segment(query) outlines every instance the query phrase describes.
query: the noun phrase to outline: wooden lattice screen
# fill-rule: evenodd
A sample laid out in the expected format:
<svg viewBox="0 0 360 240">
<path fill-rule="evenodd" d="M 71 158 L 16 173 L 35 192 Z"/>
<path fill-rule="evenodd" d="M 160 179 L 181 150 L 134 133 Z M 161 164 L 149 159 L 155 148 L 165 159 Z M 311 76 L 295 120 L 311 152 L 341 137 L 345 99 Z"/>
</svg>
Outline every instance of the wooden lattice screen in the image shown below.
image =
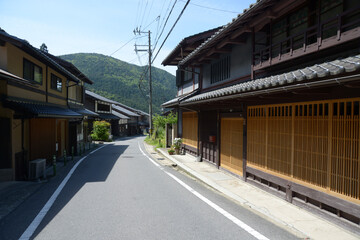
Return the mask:
<svg viewBox="0 0 360 240">
<path fill-rule="evenodd" d="M 221 139 L 220 141 L 221 145 L 220 150 L 221 148 L 220 155 L 220 166 L 225 168 L 239 175 L 242 175 L 243 167 L 243 118 L 221 118 Z"/>
<path fill-rule="evenodd" d="M 182 121 L 183 127 L 183 143 L 190 146 L 197 148 L 198 134 L 198 117 L 196 112 L 185 112 L 182 114 L 183 118 L 182 116 L 183 123 Z"/>
<path fill-rule="evenodd" d="M 359 152 L 360 148 L 359 105 L 360 99 L 347 99 L 327 101 L 249 107 L 248 114 L 248 124 L 247 163 L 251 166 L 259 167 L 266 170 L 315 186 L 323 191 L 337 193 L 344 198 L 351 200 L 360 200 L 360 157 Z"/>
</svg>

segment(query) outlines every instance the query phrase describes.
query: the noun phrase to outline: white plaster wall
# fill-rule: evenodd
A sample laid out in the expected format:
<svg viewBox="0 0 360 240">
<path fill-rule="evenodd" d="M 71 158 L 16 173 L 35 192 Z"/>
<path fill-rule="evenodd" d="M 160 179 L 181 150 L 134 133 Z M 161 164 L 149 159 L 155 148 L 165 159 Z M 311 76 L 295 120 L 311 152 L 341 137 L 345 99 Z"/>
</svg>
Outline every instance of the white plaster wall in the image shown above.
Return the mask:
<svg viewBox="0 0 360 240">
<path fill-rule="evenodd" d="M 210 69 L 211 64 L 204 65 L 203 72 L 203 88 L 206 88 L 214 86 L 248 75 L 250 75 L 251 71 L 252 46 L 251 45 L 251 37 L 248 37 L 245 44 L 238 45 L 234 45 L 230 54 L 230 78 L 213 84 L 210 83 L 211 67 Z M 222 58 L 228 54 L 223 54 L 219 57 Z M 219 60 L 213 60 L 212 63 L 213 63 Z"/>
</svg>

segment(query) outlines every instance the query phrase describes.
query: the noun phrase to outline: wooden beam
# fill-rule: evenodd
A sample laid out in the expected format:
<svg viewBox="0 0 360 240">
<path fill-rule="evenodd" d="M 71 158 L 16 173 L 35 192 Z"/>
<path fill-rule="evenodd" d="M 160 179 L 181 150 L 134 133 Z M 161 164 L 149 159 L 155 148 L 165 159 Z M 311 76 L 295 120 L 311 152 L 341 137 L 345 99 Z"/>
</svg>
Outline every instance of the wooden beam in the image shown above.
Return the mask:
<svg viewBox="0 0 360 240">
<path fill-rule="evenodd" d="M 225 38 L 223 41 L 221 41 L 217 46 L 218 49 L 222 48 L 227 45 L 230 44 L 234 45 L 238 45 L 246 43 L 246 41 L 242 40 L 230 39 L 230 37 Z"/>
<path fill-rule="evenodd" d="M 196 49 L 197 48 L 192 46 L 188 46 L 183 50 L 186 51 L 192 51 Z"/>
<path fill-rule="evenodd" d="M 233 33 L 230 37 L 231 40 L 233 40 L 237 38 L 239 36 L 244 33 L 248 33 L 251 32 L 251 28 L 247 25 L 245 26 L 240 26 L 237 30 L 236 28 L 235 33 Z"/>
<path fill-rule="evenodd" d="M 211 56 L 212 54 L 221 53 L 230 53 L 231 51 L 231 49 L 222 49 L 214 48 L 210 50 L 206 55 L 207 56 Z"/>
<path fill-rule="evenodd" d="M 216 56 L 212 55 L 214 56 L 204 56 L 199 59 L 200 62 L 204 61 L 202 60 L 207 60 L 218 59 L 219 57 L 220 56 Z"/>
</svg>

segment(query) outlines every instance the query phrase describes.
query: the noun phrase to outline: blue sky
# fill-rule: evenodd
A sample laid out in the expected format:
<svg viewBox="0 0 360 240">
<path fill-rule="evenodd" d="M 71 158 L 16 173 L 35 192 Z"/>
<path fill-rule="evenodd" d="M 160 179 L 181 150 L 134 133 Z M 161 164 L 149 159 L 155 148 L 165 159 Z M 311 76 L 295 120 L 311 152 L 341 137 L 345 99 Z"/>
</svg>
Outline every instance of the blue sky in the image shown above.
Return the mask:
<svg viewBox="0 0 360 240">
<path fill-rule="evenodd" d="M 47 45 L 49 52 L 55 55 L 59 55 L 82 52 L 108 55 L 133 64 L 146 65 L 148 57 L 146 52 L 135 53 L 133 44 L 147 45 L 147 36 L 134 38 L 133 30 L 137 27 L 144 31 L 151 30 L 153 44 L 156 40 L 175 0 L 60 0 L 0 0 L 0 27 L 10 34 L 26 40 L 35 47 L 39 47 L 43 42 Z M 155 60 L 154 66 L 164 69 L 174 74 L 176 67 L 162 67 L 161 62 L 183 38 L 213 28 L 226 24 L 256 0 L 213 0 L 209 1 L 199 0 L 191 0 L 188 6 Z M 186 0 L 177 0 L 174 8 L 162 35 L 153 54 L 156 54 L 161 44 L 185 5 Z"/>
</svg>

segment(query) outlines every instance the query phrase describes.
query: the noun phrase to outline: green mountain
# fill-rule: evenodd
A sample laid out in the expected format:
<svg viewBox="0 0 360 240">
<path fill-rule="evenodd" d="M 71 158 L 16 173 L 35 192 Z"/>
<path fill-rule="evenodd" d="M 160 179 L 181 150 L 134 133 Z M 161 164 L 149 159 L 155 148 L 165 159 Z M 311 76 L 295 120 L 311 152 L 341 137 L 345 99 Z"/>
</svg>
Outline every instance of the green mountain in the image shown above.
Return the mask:
<svg viewBox="0 0 360 240">
<path fill-rule="evenodd" d="M 147 97 L 149 91 L 148 76 L 143 77 L 146 67 L 142 67 L 125 62 L 115 58 L 99 54 L 89 53 L 79 53 L 73 54 L 59 56 L 63 59 L 72 63 L 90 79 L 94 82 L 94 84 L 85 86 L 87 89 L 108 98 L 119 102 L 134 108 L 147 112 L 149 112 L 149 107 Z M 152 68 L 153 109 L 154 113 L 161 113 L 161 104 L 175 97 L 176 95 L 176 85 L 175 76 L 163 70 L 153 67 Z M 140 82 L 141 89 L 138 87 Z M 139 79 L 143 76 L 141 80 Z"/>
</svg>

